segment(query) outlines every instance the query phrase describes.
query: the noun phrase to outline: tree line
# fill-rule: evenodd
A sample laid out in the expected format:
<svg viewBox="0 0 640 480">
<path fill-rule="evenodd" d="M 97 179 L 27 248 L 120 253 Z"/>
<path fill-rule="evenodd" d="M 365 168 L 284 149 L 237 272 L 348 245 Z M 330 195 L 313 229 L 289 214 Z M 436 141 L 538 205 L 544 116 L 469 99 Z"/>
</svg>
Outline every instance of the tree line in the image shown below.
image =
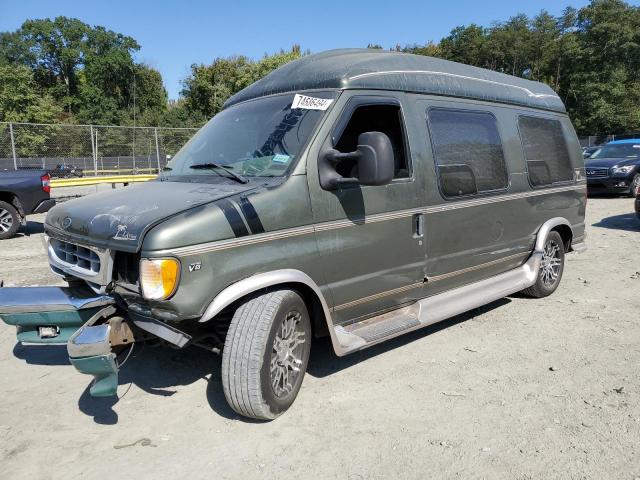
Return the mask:
<svg viewBox="0 0 640 480">
<path fill-rule="evenodd" d="M 210 64 L 193 64 L 177 101 L 169 101 L 159 72 L 147 65 L 135 61 L 134 56 L 141 46 L 134 39 L 99 26 L 90 26 L 74 18 L 58 17 L 54 19 L 27 20 L 16 32 L 0 32 L 0 121 L 54 122 L 97 124 L 173 126 L 199 126 L 219 111 L 227 98 L 283 64 L 307 54 L 298 46 L 255 60 L 242 55 L 216 59 Z M 494 70 L 547 83 L 558 93 L 565 103 L 576 128 L 580 135 L 618 133 L 640 130 L 640 9 L 621 0 L 593 0 L 581 9 L 568 7 L 557 17 L 544 10 L 533 17 L 520 14 L 488 26 L 474 24 L 456 27 L 441 41 L 392 47 L 388 50 L 438 57 Z M 384 48 L 370 43 L 369 48 Z"/>
</svg>

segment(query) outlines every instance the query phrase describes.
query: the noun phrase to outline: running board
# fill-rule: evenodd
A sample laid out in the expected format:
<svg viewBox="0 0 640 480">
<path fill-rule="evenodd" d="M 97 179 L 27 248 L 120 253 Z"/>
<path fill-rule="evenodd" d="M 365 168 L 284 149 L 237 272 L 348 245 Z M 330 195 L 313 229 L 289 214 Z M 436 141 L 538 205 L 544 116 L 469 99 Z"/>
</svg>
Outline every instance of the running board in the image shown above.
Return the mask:
<svg viewBox="0 0 640 480">
<path fill-rule="evenodd" d="M 497 300 L 532 286 L 536 281 L 543 252 L 534 252 L 525 264 L 508 272 L 423 299 L 409 306 L 346 326 L 334 326 L 334 333 L 340 347 L 338 354 L 342 356 L 368 347 L 411 331 L 428 326 Z"/>
</svg>

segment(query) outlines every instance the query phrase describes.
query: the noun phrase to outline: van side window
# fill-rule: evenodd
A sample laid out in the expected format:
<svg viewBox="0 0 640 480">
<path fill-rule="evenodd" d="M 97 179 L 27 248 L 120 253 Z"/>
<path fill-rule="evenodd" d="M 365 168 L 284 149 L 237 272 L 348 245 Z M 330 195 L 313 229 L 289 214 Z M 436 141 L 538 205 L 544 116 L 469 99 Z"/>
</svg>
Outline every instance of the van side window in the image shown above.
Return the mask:
<svg viewBox="0 0 640 480">
<path fill-rule="evenodd" d="M 486 112 L 433 108 L 428 111 L 428 123 L 431 136 L 438 176 L 443 195 L 448 198 L 505 189 L 508 185 L 508 178 L 500 135 L 498 131 L 496 117 Z"/>
<path fill-rule="evenodd" d="M 358 137 L 361 133 L 376 131 L 384 133 L 389 137 L 393 148 L 395 163 L 394 178 L 408 178 L 410 174 L 405 143 L 405 137 L 400 106 L 396 105 L 364 105 L 356 108 L 335 146 L 339 152 L 351 152 L 356 150 Z M 337 172 L 346 177 L 353 176 L 354 163 L 342 161 L 337 167 Z"/>
<path fill-rule="evenodd" d="M 564 137 L 561 123 L 557 120 L 545 118 L 520 115 L 518 119 L 518 125 L 523 146 L 529 179 L 532 186 L 542 186 L 565 181 L 573 180 L 573 172 L 569 156 L 568 148 Z"/>
</svg>

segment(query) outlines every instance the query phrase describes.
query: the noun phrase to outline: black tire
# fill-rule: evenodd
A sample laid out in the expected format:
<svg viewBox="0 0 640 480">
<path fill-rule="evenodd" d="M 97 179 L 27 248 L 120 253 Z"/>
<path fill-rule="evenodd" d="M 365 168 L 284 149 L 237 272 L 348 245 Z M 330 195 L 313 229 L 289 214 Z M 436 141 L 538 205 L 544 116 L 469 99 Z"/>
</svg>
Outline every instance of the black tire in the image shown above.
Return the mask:
<svg viewBox="0 0 640 480">
<path fill-rule="evenodd" d="M 225 341 L 222 359 L 222 383 L 225 396 L 232 409 L 243 416 L 264 420 L 274 419 L 289 408 L 296 398 L 306 371 L 310 352 L 311 340 L 311 327 L 309 314 L 304 301 L 297 292 L 283 288 L 248 298 L 236 311 L 231 322 Z M 284 371 L 288 380 L 291 371 L 291 381 L 285 384 Z"/>
<path fill-rule="evenodd" d="M 632 198 L 636 198 L 636 197 L 640 192 L 640 174 L 636 174 L 633 178 L 631 182 L 631 185 L 628 193 L 628 197 Z"/>
<path fill-rule="evenodd" d="M 0 201 L 0 240 L 7 239 L 13 237 L 19 228 L 20 224 L 20 215 L 14 206 L 4 201 Z"/>
<path fill-rule="evenodd" d="M 524 294 L 536 298 L 542 298 L 551 295 L 557 288 L 560 283 L 564 269 L 565 251 L 564 243 L 559 233 L 555 231 L 551 231 L 548 235 L 544 247 L 544 253 L 537 279 L 535 284 L 521 292 Z M 557 264 L 557 268 L 552 268 L 552 264 Z M 552 273 L 548 269 L 551 268 Z"/>
</svg>

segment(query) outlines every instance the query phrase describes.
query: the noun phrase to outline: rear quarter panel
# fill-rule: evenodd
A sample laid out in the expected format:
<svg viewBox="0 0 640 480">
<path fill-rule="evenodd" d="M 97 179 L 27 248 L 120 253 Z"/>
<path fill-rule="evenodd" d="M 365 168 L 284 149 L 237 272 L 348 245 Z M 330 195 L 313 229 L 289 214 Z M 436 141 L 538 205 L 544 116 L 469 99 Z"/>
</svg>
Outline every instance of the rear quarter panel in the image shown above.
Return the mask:
<svg viewBox="0 0 640 480">
<path fill-rule="evenodd" d="M 554 217 L 562 217 L 571 223 L 575 239 L 580 240 L 584 235 L 584 220 L 586 201 L 586 187 L 584 183 L 584 164 L 575 132 L 566 115 L 487 102 L 418 95 L 411 95 L 417 126 L 423 133 L 414 149 L 424 152 L 424 167 L 428 173 L 424 185 L 427 198 L 427 208 L 433 211 L 426 216 L 427 276 L 437 280 L 427 288 L 429 295 L 488 277 L 513 268 L 522 263 L 532 251 L 537 233 L 543 223 Z M 435 107 L 488 112 L 495 117 L 501 139 L 509 181 L 506 189 L 498 192 L 451 199 L 446 199 L 439 190 L 437 172 L 427 121 L 427 110 Z M 532 187 L 529 182 L 522 144 L 517 125 L 517 118 L 519 114 L 536 115 L 559 120 L 562 125 L 575 180 L 538 189 Z"/>
</svg>

